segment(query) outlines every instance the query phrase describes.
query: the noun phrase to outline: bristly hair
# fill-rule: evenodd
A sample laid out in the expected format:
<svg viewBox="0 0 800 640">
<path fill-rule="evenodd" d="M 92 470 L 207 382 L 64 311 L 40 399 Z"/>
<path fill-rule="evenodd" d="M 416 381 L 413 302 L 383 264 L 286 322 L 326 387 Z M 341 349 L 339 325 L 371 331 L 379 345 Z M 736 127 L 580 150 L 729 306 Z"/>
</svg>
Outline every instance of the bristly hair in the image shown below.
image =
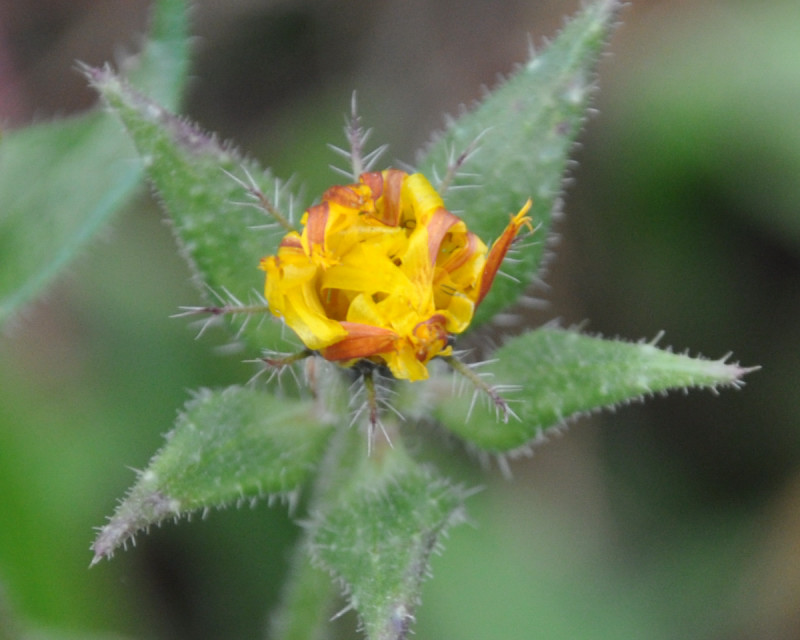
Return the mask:
<svg viewBox="0 0 800 640">
<path fill-rule="evenodd" d="M 461 170 L 463 165 L 480 150 L 479 142 L 489 129 L 488 127 L 469 143 L 466 148 L 460 151 L 456 157 L 456 148 L 451 146 L 448 150 L 448 161 L 444 176 L 439 177 L 438 172 L 434 166 L 433 177 L 438 192 L 443 196 L 450 189 L 467 189 L 476 188 L 480 186 L 476 181 L 481 175 L 474 173 L 466 173 Z M 469 180 L 475 180 L 475 182 L 456 185 L 452 184 L 456 178 L 465 178 Z"/>
<path fill-rule="evenodd" d="M 218 305 L 194 306 L 180 306 L 178 313 L 172 314 L 170 318 L 176 318 L 198 316 L 207 316 L 199 321 L 200 327 L 195 338 L 199 339 L 209 327 L 214 326 L 222 316 L 230 316 L 234 323 L 238 321 L 239 325 L 235 332 L 235 337 L 237 341 L 255 314 L 259 316 L 259 323 L 264 322 L 265 318 L 269 318 L 269 308 L 266 300 L 261 292 L 253 291 L 253 301 L 245 304 L 224 286 L 221 292 L 209 286 L 205 286 L 210 296 L 219 302 Z"/>
<path fill-rule="evenodd" d="M 223 168 L 222 171 L 244 189 L 250 201 L 231 201 L 231 204 L 254 207 L 262 211 L 270 218 L 271 222 L 250 228 L 259 229 L 273 229 L 280 227 L 286 232 L 296 230 L 293 222 L 294 212 L 294 196 L 289 192 L 288 214 L 284 214 L 280 209 L 282 194 L 287 191 L 291 181 L 282 181 L 275 178 L 272 198 L 264 193 L 246 167 L 241 167 L 246 177 L 246 182 Z"/>
<path fill-rule="evenodd" d="M 329 165 L 332 170 L 355 182 L 361 174 L 372 170 L 377 162 L 387 149 L 388 145 L 384 144 L 369 152 L 365 151 L 367 142 L 373 129 L 365 129 L 362 124 L 361 118 L 358 114 L 356 94 L 354 91 L 351 100 L 351 113 L 345 120 L 344 132 L 350 149 L 344 149 L 332 144 L 327 145 L 333 152 L 349 161 L 349 167 L 344 169 L 333 164 Z"/>
</svg>

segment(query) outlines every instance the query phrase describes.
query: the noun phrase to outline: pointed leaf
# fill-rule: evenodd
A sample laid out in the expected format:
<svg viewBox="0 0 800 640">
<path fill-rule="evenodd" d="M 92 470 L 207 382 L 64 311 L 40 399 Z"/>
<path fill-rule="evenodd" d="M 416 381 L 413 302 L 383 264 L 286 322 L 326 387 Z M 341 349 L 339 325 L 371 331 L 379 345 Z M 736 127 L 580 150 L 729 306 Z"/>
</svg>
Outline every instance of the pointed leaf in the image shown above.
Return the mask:
<svg viewBox="0 0 800 640">
<path fill-rule="evenodd" d="M 532 244 L 514 256 L 520 261 L 505 264 L 502 271 L 517 280 L 498 278 L 476 313 L 473 326 L 483 323 L 520 296 L 533 278 L 542 260 L 552 218 L 558 205 L 569 154 L 586 113 L 592 87 L 593 69 L 607 37 L 619 3 L 612 0 L 601 0 L 586 7 L 540 55 L 533 57 L 473 110 L 452 122 L 442 136 L 438 138 L 419 163 L 419 170 L 428 175 L 444 176 L 459 154 L 474 150 L 466 159 L 444 197 L 447 206 L 466 220 L 470 229 L 487 242 L 499 237 L 511 214 L 518 212 L 530 197 L 533 201 L 531 215 L 537 228 Z"/>
<path fill-rule="evenodd" d="M 231 387 L 222 391 L 202 391 L 185 407 L 165 445 L 155 456 L 109 522 L 102 529 L 93 546 L 95 561 L 111 555 L 116 548 L 127 543 L 136 532 L 168 518 L 176 518 L 195 510 L 221 506 L 243 499 L 253 499 L 266 495 L 291 499 L 321 459 L 332 428 L 319 422 L 311 403 L 290 400 L 249 388 Z"/>
<path fill-rule="evenodd" d="M 421 584 L 429 572 L 429 558 L 443 532 L 462 517 L 462 493 L 411 460 L 398 447 L 364 460 L 364 469 L 359 473 L 355 484 L 341 495 L 337 503 L 318 516 L 312 524 L 312 550 L 315 561 L 343 582 L 350 599 L 350 606 L 358 611 L 369 640 L 405 639 L 419 599 Z"/>
<path fill-rule="evenodd" d="M 3 257 L 3 267 L 0 271 L 0 324 L 40 292 L 98 229 L 121 207 L 141 178 L 141 167 L 130 143 L 115 120 L 106 113 L 96 110 L 86 115 L 6 133 L 0 145 L 0 253 Z M 182 89 L 188 63 L 185 6 L 184 0 L 163 0 L 156 5 L 151 36 L 141 56 L 138 69 L 130 75 L 133 82 L 145 88 L 167 104 L 175 105 Z"/>
<path fill-rule="evenodd" d="M 133 89 L 108 69 L 89 70 L 89 78 L 119 116 L 145 162 L 148 176 L 155 186 L 166 212 L 172 220 L 179 244 L 212 305 L 237 307 L 240 312 L 229 317 L 237 321 L 238 336 L 250 346 L 258 349 L 284 346 L 279 322 L 273 322 L 263 299 L 264 275 L 258 268 L 260 258 L 275 252 L 282 233 L 274 231 L 275 220 L 248 200 L 248 187 L 256 188 L 276 206 L 290 206 L 292 198 L 285 187 L 253 161 L 244 159 L 231 146 L 219 144 L 217 140 Z"/>
<path fill-rule="evenodd" d="M 490 383 L 498 387 L 520 420 L 511 417 L 507 423 L 498 420 L 495 410 L 479 399 L 470 410 L 470 397 L 444 399 L 433 413 L 449 429 L 481 449 L 493 452 L 507 452 L 526 445 L 548 428 L 561 425 L 569 418 L 581 413 L 616 405 L 667 390 L 697 387 L 714 389 L 723 386 L 738 387 L 744 374 L 752 370 L 725 363 L 727 357 L 716 361 L 694 358 L 658 348 L 651 343 L 630 343 L 587 336 L 571 331 L 547 328 L 537 330 L 511 340 L 495 353 L 497 360 L 479 371 L 491 373 Z M 503 392 L 504 384 L 518 389 Z"/>
</svg>

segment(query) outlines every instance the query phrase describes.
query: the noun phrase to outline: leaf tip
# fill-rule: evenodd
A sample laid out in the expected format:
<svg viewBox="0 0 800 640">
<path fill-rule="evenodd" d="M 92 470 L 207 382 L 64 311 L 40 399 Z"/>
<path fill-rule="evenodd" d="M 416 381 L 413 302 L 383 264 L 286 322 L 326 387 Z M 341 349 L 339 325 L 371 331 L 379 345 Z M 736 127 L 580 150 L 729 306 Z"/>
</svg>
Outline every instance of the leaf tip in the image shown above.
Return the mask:
<svg viewBox="0 0 800 640">
<path fill-rule="evenodd" d="M 763 368 L 759 365 L 746 367 L 741 366 L 738 362 L 731 363 L 727 362 L 733 353 L 728 353 L 721 358 L 711 363 L 721 368 L 718 373 L 721 384 L 738 388 L 744 385 L 744 376 L 757 371 Z"/>
<path fill-rule="evenodd" d="M 134 534 L 140 530 L 146 529 L 152 524 L 156 524 L 170 516 L 177 517 L 181 512 L 181 502 L 158 491 L 138 492 L 134 490 L 122 503 L 106 525 L 99 528 L 99 534 L 90 547 L 94 554 L 90 567 L 99 563 L 102 559 L 111 557 L 116 549 L 120 547 L 126 548 L 128 542 L 135 544 Z"/>
<path fill-rule="evenodd" d="M 100 563 L 103 559 L 108 558 L 113 554 L 107 553 L 97 550 L 93 545 L 91 549 L 94 553 L 93 557 L 89 565 L 89 570 L 95 566 Z"/>
<path fill-rule="evenodd" d="M 97 67 L 87 64 L 78 60 L 75 64 L 78 71 L 86 77 L 92 87 L 102 93 L 102 88 L 114 81 L 119 81 L 109 65 L 105 65 Z"/>
<path fill-rule="evenodd" d="M 113 555 L 115 548 L 121 544 L 125 543 L 122 541 L 133 537 L 133 530 L 121 528 L 115 523 L 115 519 L 112 518 L 111 522 L 107 525 L 100 528 L 98 536 L 92 544 L 90 548 L 94 554 L 88 568 L 91 568 L 98 564 L 104 559 L 110 559 Z"/>
</svg>

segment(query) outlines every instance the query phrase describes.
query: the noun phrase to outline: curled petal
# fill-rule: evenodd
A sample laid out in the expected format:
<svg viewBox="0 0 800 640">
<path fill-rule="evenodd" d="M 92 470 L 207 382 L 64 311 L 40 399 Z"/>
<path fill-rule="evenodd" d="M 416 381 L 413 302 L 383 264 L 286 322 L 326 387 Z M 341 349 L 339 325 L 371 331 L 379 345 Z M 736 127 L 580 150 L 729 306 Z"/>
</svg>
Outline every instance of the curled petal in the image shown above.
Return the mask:
<svg viewBox="0 0 800 640">
<path fill-rule="evenodd" d="M 527 226 L 531 229 L 531 219 L 525 215 L 531 207 L 532 203 L 530 198 L 523 207 L 511 220 L 500 237 L 494 243 L 487 257 L 476 305 L 480 303 L 491 288 L 495 276 L 512 243 L 522 226 Z"/>
<path fill-rule="evenodd" d="M 361 182 L 369 187 L 375 204 L 375 209 L 373 214 L 379 221 L 388 226 L 395 227 L 399 225 L 402 212 L 402 199 L 401 194 L 404 182 L 408 178 L 404 171 L 390 169 L 382 172 L 374 172 L 362 174 L 360 178 Z"/>
<path fill-rule="evenodd" d="M 283 238 L 278 248 L 298 249 L 302 250 L 303 247 L 301 238 L 296 232 L 292 232 Z"/>
<path fill-rule="evenodd" d="M 471 259 L 480 254 L 482 259 L 486 250 L 485 246 L 478 236 L 471 232 L 467 232 L 464 237 L 464 243 L 460 246 L 445 247 L 446 253 L 440 256 L 437 262 L 437 266 L 446 272 L 451 273 L 455 272 Z"/>
<path fill-rule="evenodd" d="M 376 201 L 383 195 L 383 189 L 384 181 L 383 172 L 368 172 L 362 174 L 359 178 L 360 182 L 366 185 L 370 190 L 372 199 Z"/>
<path fill-rule="evenodd" d="M 396 344 L 394 350 L 385 356 L 386 363 L 395 378 L 416 381 L 427 379 L 429 375 L 426 365 L 417 358 L 414 347 L 408 340 L 402 340 Z"/>
<path fill-rule="evenodd" d="M 403 192 L 403 198 L 415 212 L 417 225 L 426 226 L 429 222 L 434 212 L 439 209 L 444 209 L 444 204 L 441 197 L 422 174 L 414 174 L 407 177 L 405 182 Z"/>
<path fill-rule="evenodd" d="M 443 314 L 437 314 L 427 320 L 417 324 L 413 331 L 414 340 L 416 348 L 415 356 L 421 363 L 426 363 L 434 356 L 439 354 L 447 347 L 448 339 L 448 335 L 445 326 L 446 320 Z"/>
<path fill-rule="evenodd" d="M 316 350 L 321 349 L 347 335 L 345 330 L 338 321 L 329 319 L 319 305 L 314 303 L 312 293 L 305 289 L 292 296 L 288 296 L 284 304 L 283 318 L 309 349 Z"/>
<path fill-rule="evenodd" d="M 302 237 L 303 243 L 303 247 L 307 255 L 318 254 L 324 254 L 326 246 L 326 231 L 330 210 L 330 204 L 324 200 L 321 204 L 313 206 L 307 210 L 305 225 L 305 229 Z"/>
<path fill-rule="evenodd" d="M 436 263 L 440 248 L 445 236 L 452 227 L 462 221 L 457 216 L 451 213 L 441 206 L 434 211 L 427 227 L 428 233 L 428 255 L 431 266 Z"/>
<path fill-rule="evenodd" d="M 339 324 L 347 333 L 345 338 L 321 350 L 321 355 L 326 359 L 333 361 L 344 361 L 365 358 L 390 351 L 394 346 L 397 334 L 389 329 L 363 324 L 344 321 Z"/>
<path fill-rule="evenodd" d="M 358 210 L 365 204 L 365 199 L 363 194 L 350 186 L 336 185 L 327 189 L 320 200 L 324 203 L 334 203 L 344 208 L 348 208 Z"/>
</svg>

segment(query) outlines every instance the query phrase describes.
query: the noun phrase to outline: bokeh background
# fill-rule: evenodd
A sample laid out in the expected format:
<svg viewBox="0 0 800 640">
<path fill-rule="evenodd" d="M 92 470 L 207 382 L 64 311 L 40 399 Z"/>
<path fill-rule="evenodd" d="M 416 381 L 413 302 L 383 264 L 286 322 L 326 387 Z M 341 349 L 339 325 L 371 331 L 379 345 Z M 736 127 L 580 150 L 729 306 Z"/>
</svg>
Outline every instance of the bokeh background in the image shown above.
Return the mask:
<svg viewBox="0 0 800 640">
<path fill-rule="evenodd" d="M 467 484 L 486 487 L 468 503 L 472 522 L 453 531 L 426 587 L 416 629 L 418 638 L 682 638 L 743 640 L 800 638 L 800 103 L 800 6 L 793 0 L 636 0 L 627 7 L 600 68 L 600 91 L 574 157 L 557 255 L 548 265 L 547 287 L 535 292 L 550 304 L 528 319 L 533 325 L 555 318 L 602 335 L 649 339 L 666 329 L 662 344 L 716 358 L 731 350 L 744 365 L 763 365 L 741 392 L 677 394 L 581 420 L 513 466 L 512 482 L 454 448 L 449 470 Z M 203 520 L 167 526 L 137 539 L 137 546 L 88 571 L 93 527 L 100 525 L 157 447 L 191 388 L 242 382 L 253 373 L 235 358 L 217 353 L 222 334 L 196 339 L 184 321 L 167 319 L 181 305 L 199 300 L 158 211 L 145 190 L 51 289 L 0 336 L 0 637 L 21 638 L 33 628 L 54 637 L 112 637 L 170 639 L 262 638 L 298 528 L 281 508 L 228 509 Z M 578 1 L 428 2 L 199 0 L 193 12 L 195 59 L 183 111 L 286 176 L 297 173 L 312 194 L 334 181 L 326 142 L 342 143 L 341 125 L 354 88 L 376 141 L 391 144 L 388 158 L 410 162 L 446 113 L 455 113 L 526 56 L 529 34 L 537 47 L 578 7 Z M 9 129 L 91 108 L 95 99 L 73 67 L 77 59 L 96 65 L 136 51 L 150 4 L 143 0 L 0 0 L 0 122 Z M 347 635 L 354 621 L 345 619 L 339 627 Z"/>
</svg>

